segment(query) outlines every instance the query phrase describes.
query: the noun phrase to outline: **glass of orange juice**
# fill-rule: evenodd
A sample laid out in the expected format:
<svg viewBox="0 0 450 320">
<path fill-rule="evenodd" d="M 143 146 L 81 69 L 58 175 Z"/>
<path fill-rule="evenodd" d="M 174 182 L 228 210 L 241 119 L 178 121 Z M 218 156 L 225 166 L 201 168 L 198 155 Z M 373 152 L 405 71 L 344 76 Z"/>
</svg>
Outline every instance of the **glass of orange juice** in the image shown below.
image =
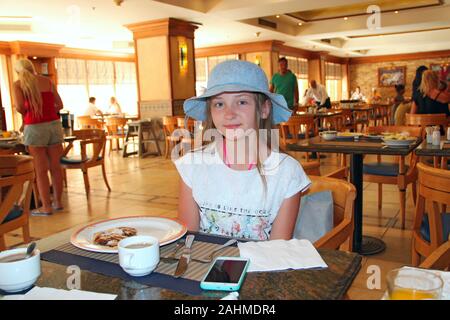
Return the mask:
<svg viewBox="0 0 450 320">
<path fill-rule="evenodd" d="M 437 300 L 441 298 L 443 285 L 443 281 L 441 277 L 429 271 L 413 268 L 403 268 L 399 269 L 395 269 L 390 271 L 387 276 L 387 280 L 389 299 L 394 300 Z"/>
</svg>

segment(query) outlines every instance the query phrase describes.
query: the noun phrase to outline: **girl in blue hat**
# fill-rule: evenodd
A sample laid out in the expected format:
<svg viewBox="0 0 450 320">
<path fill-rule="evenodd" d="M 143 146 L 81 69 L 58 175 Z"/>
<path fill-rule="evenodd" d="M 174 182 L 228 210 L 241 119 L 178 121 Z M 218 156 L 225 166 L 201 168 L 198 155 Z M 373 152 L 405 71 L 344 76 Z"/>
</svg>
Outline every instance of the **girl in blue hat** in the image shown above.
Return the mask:
<svg viewBox="0 0 450 320">
<path fill-rule="evenodd" d="M 278 152 L 278 136 L 276 131 L 271 131 L 273 125 L 288 120 L 291 113 L 283 96 L 269 92 L 268 80 L 261 68 L 250 62 L 235 60 L 221 62 L 212 70 L 205 93 L 201 96 L 188 99 L 183 103 L 186 115 L 203 122 L 203 140 L 213 140 L 204 147 L 189 153 L 176 160 L 175 164 L 181 177 L 179 200 L 179 219 L 186 224 L 189 230 L 254 240 L 291 239 L 298 213 L 301 193 L 307 189 L 311 182 L 298 162 L 287 154 Z"/>
</svg>

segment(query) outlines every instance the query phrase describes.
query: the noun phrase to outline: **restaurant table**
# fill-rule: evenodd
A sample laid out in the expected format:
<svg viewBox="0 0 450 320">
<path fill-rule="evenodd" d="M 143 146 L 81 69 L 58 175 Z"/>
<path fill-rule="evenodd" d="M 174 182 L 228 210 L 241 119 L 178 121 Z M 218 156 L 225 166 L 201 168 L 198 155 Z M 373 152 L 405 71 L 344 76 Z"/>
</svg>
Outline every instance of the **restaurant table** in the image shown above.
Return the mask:
<svg viewBox="0 0 450 320">
<path fill-rule="evenodd" d="M 360 139 L 359 141 L 351 140 L 340 140 L 326 141 L 319 137 L 303 140 L 295 144 L 288 144 L 287 149 L 291 151 L 331 153 L 342 153 L 351 155 L 350 170 L 350 177 L 351 183 L 356 187 L 356 196 L 354 208 L 354 227 L 353 250 L 363 255 L 370 255 L 382 252 L 385 248 L 385 243 L 380 239 L 362 235 L 363 217 L 363 154 L 385 155 L 400 156 L 401 162 L 399 169 L 399 178 L 402 182 L 406 172 L 406 168 L 404 164 L 404 158 L 412 152 L 421 142 L 420 138 L 415 142 L 406 147 L 400 148 L 389 148 L 383 145 L 381 141 Z M 400 189 L 399 192 L 406 192 L 406 185 L 404 189 Z"/>
<path fill-rule="evenodd" d="M 123 150 L 123 157 L 128 157 L 129 155 L 138 154 L 142 158 L 148 155 L 156 155 L 160 156 L 162 155 L 160 147 L 158 142 L 159 140 L 155 128 L 157 122 L 153 120 L 141 120 L 127 123 L 128 127 L 128 130 L 125 138 Z M 138 151 L 128 152 L 127 149 L 130 144 L 138 144 Z M 151 151 L 145 146 L 149 143 L 153 143 L 156 147 L 156 151 Z M 138 138 L 138 143 L 134 142 L 134 138 Z"/>
<path fill-rule="evenodd" d="M 261 299 L 268 300 L 342 299 L 360 269 L 362 257 L 356 253 L 325 249 L 318 250 L 328 267 L 324 269 L 293 270 L 270 272 L 248 272 L 240 291 L 240 299 L 247 300 Z M 218 291 L 208 291 L 200 290 L 201 295 L 192 295 L 155 286 L 145 285 L 133 280 L 125 280 L 81 269 L 81 290 L 113 294 L 117 294 L 119 300 L 144 300 L 191 299 L 195 300 L 202 299 L 211 299 L 219 300 L 230 292 Z M 58 289 L 67 289 L 68 274 L 66 265 L 44 261 L 41 260 L 42 273 L 35 285 L 41 287 L 50 287 Z M 48 252 L 61 245 L 68 242 L 72 233 L 80 228 L 79 226 L 37 241 L 37 247 L 41 252 Z M 229 238 L 213 236 L 222 240 L 226 242 Z M 185 280 L 180 278 L 171 281 Z"/>
<path fill-rule="evenodd" d="M 439 146 L 437 145 L 428 144 L 425 139 L 421 144 L 415 151 L 416 155 L 419 156 L 442 157 L 445 159 L 450 159 L 450 141 L 446 140 L 445 141 L 443 137 L 441 137 L 441 141 Z M 441 164 L 441 168 L 446 169 L 447 165 L 448 164 L 444 162 Z"/>
</svg>

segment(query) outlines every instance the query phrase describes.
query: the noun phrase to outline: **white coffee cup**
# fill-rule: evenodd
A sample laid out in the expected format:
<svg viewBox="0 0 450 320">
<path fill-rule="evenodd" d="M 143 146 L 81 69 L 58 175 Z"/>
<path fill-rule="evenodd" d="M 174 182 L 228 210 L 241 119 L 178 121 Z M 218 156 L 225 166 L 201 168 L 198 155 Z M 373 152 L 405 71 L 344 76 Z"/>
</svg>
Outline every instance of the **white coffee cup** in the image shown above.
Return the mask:
<svg viewBox="0 0 450 320">
<path fill-rule="evenodd" d="M 324 131 L 319 133 L 320 137 L 324 139 L 325 140 L 332 140 L 336 139 L 337 133 L 337 131 Z"/>
<path fill-rule="evenodd" d="M 118 244 L 119 262 L 124 271 L 133 276 L 144 276 L 150 274 L 157 266 L 160 260 L 159 242 L 157 238 L 150 236 L 134 236 L 123 239 Z"/>
<path fill-rule="evenodd" d="M 0 262 L 0 289 L 11 293 L 23 291 L 31 287 L 37 280 L 41 274 L 40 253 L 41 252 L 36 248 L 30 258 L 9 262 Z M 27 247 L 9 250 L 0 252 L 0 260 L 18 255 L 24 256 L 26 253 Z"/>
</svg>

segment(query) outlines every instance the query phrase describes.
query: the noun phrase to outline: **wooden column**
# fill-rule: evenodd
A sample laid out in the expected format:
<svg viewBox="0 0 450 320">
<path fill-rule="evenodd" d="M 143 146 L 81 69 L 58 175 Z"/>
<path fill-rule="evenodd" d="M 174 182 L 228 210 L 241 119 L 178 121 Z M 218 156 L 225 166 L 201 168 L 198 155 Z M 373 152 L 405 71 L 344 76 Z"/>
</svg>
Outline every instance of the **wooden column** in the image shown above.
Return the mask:
<svg viewBox="0 0 450 320">
<path fill-rule="evenodd" d="M 137 75 L 139 106 L 139 115 L 141 119 L 152 118 L 158 118 L 168 115 L 180 115 L 184 114 L 182 106 L 185 99 L 195 96 L 195 70 L 194 47 L 194 31 L 198 27 L 188 22 L 171 18 L 149 21 L 126 25 L 128 29 L 132 31 L 135 45 L 135 56 Z"/>
</svg>

